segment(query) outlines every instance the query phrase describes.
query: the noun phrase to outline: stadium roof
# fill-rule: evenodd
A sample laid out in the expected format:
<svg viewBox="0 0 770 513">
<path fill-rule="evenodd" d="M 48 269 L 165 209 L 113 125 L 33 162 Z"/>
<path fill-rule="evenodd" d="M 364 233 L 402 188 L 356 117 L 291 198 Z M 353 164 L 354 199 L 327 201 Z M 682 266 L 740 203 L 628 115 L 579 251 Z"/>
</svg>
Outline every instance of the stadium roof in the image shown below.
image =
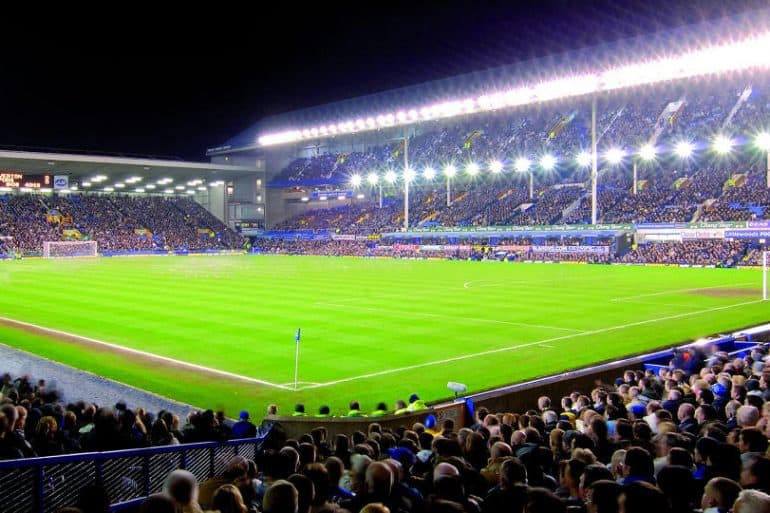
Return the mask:
<svg viewBox="0 0 770 513">
<path fill-rule="evenodd" d="M 0 173 L 21 173 L 27 175 L 69 175 L 71 183 L 79 183 L 88 182 L 96 176 L 104 176 L 97 182 L 106 185 L 124 181 L 139 183 L 149 183 L 164 179 L 171 179 L 167 183 L 171 185 L 178 181 L 200 180 L 204 183 L 210 183 L 256 173 L 256 169 L 251 167 L 219 164 L 204 162 L 194 162 L 140 158 L 131 158 L 95 155 L 69 154 L 37 152 L 27 152 L 0 150 Z M 95 183 L 93 190 L 99 190 Z M 125 192 L 131 192 L 130 188 Z"/>
<path fill-rule="evenodd" d="M 550 80 L 575 77 L 584 74 L 687 53 L 706 47 L 728 44 L 755 34 L 765 34 L 770 23 L 770 8 L 715 20 L 591 48 L 433 81 L 291 112 L 266 118 L 217 147 L 208 149 L 207 155 L 222 154 L 259 148 L 258 138 L 265 135 L 305 129 L 309 127 L 338 123 L 344 120 L 370 118 L 385 112 L 403 111 L 446 102 L 457 102 L 466 98 L 493 94 L 506 89 L 537 84 Z M 415 123 L 424 121 L 416 118 Z"/>
</svg>

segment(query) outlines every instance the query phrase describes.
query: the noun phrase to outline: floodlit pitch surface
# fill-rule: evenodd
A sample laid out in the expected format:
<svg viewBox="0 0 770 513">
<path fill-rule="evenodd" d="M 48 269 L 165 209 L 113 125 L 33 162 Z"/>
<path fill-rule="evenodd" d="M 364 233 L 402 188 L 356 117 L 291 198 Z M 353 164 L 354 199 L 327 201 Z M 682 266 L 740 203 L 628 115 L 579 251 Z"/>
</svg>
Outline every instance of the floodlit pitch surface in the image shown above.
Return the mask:
<svg viewBox="0 0 770 513">
<path fill-rule="evenodd" d="M 770 303 L 761 300 L 761 273 L 754 270 L 531 264 L 486 262 L 389 260 L 323 257 L 241 256 L 223 257 L 114 258 L 0 262 L 0 316 L 59 331 L 41 331 L 31 327 L 0 325 L 0 342 L 200 407 L 224 408 L 230 416 L 245 408 L 261 413 L 265 405 L 274 401 L 287 414 L 300 401 L 311 412 L 328 403 L 337 414 L 347 410 L 348 400 L 360 400 L 363 410 L 373 410 L 379 400 L 391 405 L 415 392 L 428 401 L 449 396 L 446 381 L 462 382 L 475 391 L 571 369 L 770 320 Z M 299 389 L 293 390 L 295 348 L 294 335 L 301 327 Z M 99 342 L 136 350 L 126 352 Z"/>
</svg>

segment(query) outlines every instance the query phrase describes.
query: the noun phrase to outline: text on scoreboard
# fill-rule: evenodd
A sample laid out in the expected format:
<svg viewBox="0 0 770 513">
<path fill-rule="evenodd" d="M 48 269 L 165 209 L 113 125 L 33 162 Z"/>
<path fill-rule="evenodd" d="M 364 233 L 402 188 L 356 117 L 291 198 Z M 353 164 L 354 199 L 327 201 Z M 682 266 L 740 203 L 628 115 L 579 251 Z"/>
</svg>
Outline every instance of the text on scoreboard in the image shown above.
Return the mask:
<svg viewBox="0 0 770 513">
<path fill-rule="evenodd" d="M 0 187 L 17 188 L 22 188 L 22 187 L 35 189 L 46 188 L 50 188 L 52 185 L 52 179 L 51 175 L 26 175 L 18 172 L 0 171 Z"/>
</svg>

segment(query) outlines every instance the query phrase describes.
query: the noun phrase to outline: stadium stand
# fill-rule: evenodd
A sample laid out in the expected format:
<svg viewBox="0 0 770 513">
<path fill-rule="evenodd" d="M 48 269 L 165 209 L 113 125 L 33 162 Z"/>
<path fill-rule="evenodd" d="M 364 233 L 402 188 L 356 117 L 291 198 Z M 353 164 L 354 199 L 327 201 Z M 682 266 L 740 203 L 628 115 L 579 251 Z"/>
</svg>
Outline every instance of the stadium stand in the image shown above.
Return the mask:
<svg viewBox="0 0 770 513">
<path fill-rule="evenodd" d="M 392 511 L 445 511 L 439 506 L 454 502 L 458 511 L 498 511 L 502 500 L 515 509 L 547 497 L 552 512 L 604 501 L 617 507 L 617 495 L 637 493 L 638 487 L 661 504 L 661 511 L 693 511 L 698 504 L 718 504 L 728 510 L 739 497 L 770 506 L 768 435 L 770 431 L 770 361 L 766 346 L 758 345 L 733 355 L 697 345 L 676 351 L 667 365 L 626 371 L 613 382 L 558 398 L 530 397 L 531 409 L 519 412 L 475 410 L 467 426 L 459 430 L 451 420 L 439 424 L 430 410 L 415 422 L 395 428 L 373 417 L 366 430 L 327 439 L 323 415 L 316 418 L 317 429 L 293 439 L 251 423 L 246 411 L 236 424 L 211 410 L 195 412 L 183 422 L 168 412 L 133 411 L 118 403 L 114 409 L 83 401 L 62 405 L 42 380 L 2 375 L 0 419 L 0 455 L 3 460 L 93 451 L 191 444 L 192 451 L 210 448 L 200 442 L 221 441 L 247 434 L 260 442 L 241 456 L 221 452 L 216 467 L 195 467 L 190 475 L 165 465 L 168 476 L 162 489 L 163 475 L 154 478 L 146 492 L 86 482 L 67 497 L 48 490 L 61 506 L 76 506 L 90 493 L 130 498 L 151 495 L 145 502 L 187 503 L 190 511 L 212 507 L 222 494 L 231 494 L 244 506 L 236 511 L 297 511 L 292 501 L 304 501 L 308 511 L 372 511 L 371 503 L 383 503 Z M 189 492 L 184 499 L 173 482 L 185 475 Z M 142 479 L 140 468 L 127 467 L 134 479 Z M 7 465 L 0 467 L 0 480 L 9 479 Z M 47 466 L 53 470 L 57 460 L 51 458 Z M 151 458 L 164 453 L 146 452 Z"/>
</svg>

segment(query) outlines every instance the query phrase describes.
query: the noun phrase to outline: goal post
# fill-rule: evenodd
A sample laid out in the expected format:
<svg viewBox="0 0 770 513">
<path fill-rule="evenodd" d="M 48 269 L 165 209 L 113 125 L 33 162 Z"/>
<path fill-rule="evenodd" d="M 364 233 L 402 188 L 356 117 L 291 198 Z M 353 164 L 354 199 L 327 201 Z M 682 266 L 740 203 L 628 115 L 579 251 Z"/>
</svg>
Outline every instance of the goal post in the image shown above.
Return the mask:
<svg viewBox="0 0 770 513">
<path fill-rule="evenodd" d="M 97 257 L 97 241 L 91 240 L 89 241 L 43 241 L 43 258 L 67 258 L 90 257 Z"/>
</svg>

